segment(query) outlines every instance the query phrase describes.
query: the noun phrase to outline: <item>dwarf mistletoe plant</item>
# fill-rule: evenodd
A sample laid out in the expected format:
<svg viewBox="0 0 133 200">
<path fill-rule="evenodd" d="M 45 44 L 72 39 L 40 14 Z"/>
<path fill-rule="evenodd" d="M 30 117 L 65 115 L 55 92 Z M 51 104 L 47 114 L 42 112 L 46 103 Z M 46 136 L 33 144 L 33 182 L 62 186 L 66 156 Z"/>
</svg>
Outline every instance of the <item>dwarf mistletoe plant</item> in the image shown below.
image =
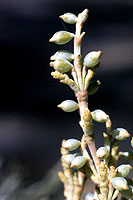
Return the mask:
<svg viewBox="0 0 133 200">
<path fill-rule="evenodd" d="M 67 200 L 80 200 L 82 195 L 86 180 L 88 177 L 95 185 L 94 193 L 89 193 L 84 196 L 84 200 L 113 200 L 118 199 L 121 193 L 121 198 L 132 199 L 133 195 L 133 189 L 131 178 L 130 181 L 125 178 L 129 173 L 132 168 L 129 164 L 125 164 L 115 167 L 120 157 L 123 156 L 129 159 L 133 158 L 132 152 L 118 152 L 119 145 L 119 141 L 124 140 L 131 135 L 123 128 L 118 128 L 114 130 L 111 130 L 111 121 L 109 116 L 103 111 L 99 109 L 98 110 L 90 111 L 88 107 L 88 95 L 92 95 L 98 90 L 100 83 L 99 81 L 90 82 L 99 67 L 100 58 L 103 52 L 99 51 L 93 51 L 87 54 L 82 62 L 81 48 L 82 40 L 86 32 L 81 32 L 82 27 L 88 16 L 88 10 L 86 9 L 77 16 L 71 13 L 65 13 L 59 17 L 68 24 L 76 24 L 76 30 L 74 34 L 66 31 L 59 31 L 54 34 L 50 40 L 50 41 L 60 45 L 67 44 L 70 40 L 74 39 L 74 53 L 63 50 L 57 51 L 51 58 L 50 66 L 56 70 L 50 74 L 56 79 L 59 79 L 61 83 L 67 84 L 74 92 L 77 102 L 70 100 L 66 100 L 57 106 L 66 112 L 72 112 L 79 109 L 80 119 L 79 123 L 83 131 L 83 135 L 80 141 L 76 139 L 71 139 L 63 140 L 61 150 L 62 155 L 61 160 L 62 166 L 64 171 L 58 173 L 60 179 L 64 184 L 64 195 Z M 106 128 L 106 132 L 103 133 L 104 141 L 104 145 L 98 149 L 96 149 L 95 139 L 93 129 L 93 120 L 100 123 L 105 123 Z M 70 153 L 70 152 L 79 148 L 81 153 Z M 71 79 L 67 73 L 67 72 L 71 72 Z M 89 149 L 88 153 L 87 145 Z"/>
</svg>

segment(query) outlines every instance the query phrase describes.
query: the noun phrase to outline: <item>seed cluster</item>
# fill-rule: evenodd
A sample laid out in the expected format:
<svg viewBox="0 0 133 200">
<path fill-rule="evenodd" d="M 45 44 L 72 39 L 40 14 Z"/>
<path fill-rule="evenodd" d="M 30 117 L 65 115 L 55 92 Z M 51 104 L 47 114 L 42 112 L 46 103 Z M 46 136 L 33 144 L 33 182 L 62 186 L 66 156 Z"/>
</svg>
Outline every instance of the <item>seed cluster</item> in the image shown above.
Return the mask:
<svg viewBox="0 0 133 200">
<path fill-rule="evenodd" d="M 50 57 L 50 66 L 55 70 L 51 74 L 55 79 L 59 79 L 61 83 L 68 85 L 73 91 L 77 101 L 69 100 L 65 100 L 57 106 L 66 112 L 73 112 L 78 110 L 80 115 L 80 121 L 79 123 L 83 133 L 81 141 L 71 138 L 72 139 L 63 140 L 61 148 L 61 160 L 63 171 L 58 173 L 60 179 L 64 185 L 64 195 L 67 200 L 81 200 L 81 198 L 86 181 L 89 178 L 95 185 L 94 193 L 88 193 L 84 196 L 84 200 L 115 200 L 119 198 L 120 194 L 127 199 L 133 199 L 133 185 L 131 180 L 125 179 L 132 169 L 132 167 L 128 164 L 123 164 L 117 167 L 116 166 L 119 158 L 123 156 L 129 159 L 133 159 L 133 152 L 118 152 L 119 145 L 119 141 L 127 139 L 130 135 L 124 128 L 118 128 L 111 130 L 112 124 L 109 115 L 105 112 L 99 109 L 92 111 L 89 110 L 88 103 L 88 95 L 92 95 L 96 92 L 101 84 L 99 80 L 92 80 L 96 72 L 100 65 L 100 59 L 103 51 L 95 50 L 88 53 L 82 61 L 81 48 L 82 40 L 85 34 L 86 33 L 81 31 L 84 23 L 87 19 L 88 15 L 88 9 L 85 9 L 84 11 L 78 14 L 78 16 L 72 13 L 66 13 L 60 16 L 63 21 L 69 24 L 76 24 L 76 29 L 74 34 L 66 31 L 59 31 L 55 33 L 49 41 L 61 45 L 68 43 L 73 39 L 74 41 L 74 52 L 70 52 L 65 50 L 60 50 Z M 93 129 L 94 121 L 105 124 L 106 130 L 103 134 L 104 141 L 104 145 L 98 149 L 96 147 L 95 138 Z M 133 147 L 133 138 L 130 143 Z M 71 153 L 76 150 L 76 153 Z M 89 150 L 88 152 L 87 146 Z"/>
</svg>

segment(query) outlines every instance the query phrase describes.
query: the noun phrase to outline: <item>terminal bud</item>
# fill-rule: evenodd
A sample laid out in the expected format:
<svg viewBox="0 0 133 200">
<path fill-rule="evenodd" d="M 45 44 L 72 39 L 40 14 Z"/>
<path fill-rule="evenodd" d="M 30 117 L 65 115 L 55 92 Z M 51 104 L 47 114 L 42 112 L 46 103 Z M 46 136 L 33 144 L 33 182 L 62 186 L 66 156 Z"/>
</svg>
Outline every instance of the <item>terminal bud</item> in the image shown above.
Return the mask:
<svg viewBox="0 0 133 200">
<path fill-rule="evenodd" d="M 120 191 L 127 190 L 128 188 L 127 182 L 126 179 L 125 179 L 122 177 L 115 177 L 114 179 L 113 177 L 111 181 L 114 188 Z"/>
<path fill-rule="evenodd" d="M 92 112 L 91 111 L 92 117 L 96 122 L 100 122 L 103 123 L 107 121 L 108 117 L 108 115 L 103 111 L 99 109 L 96 110 Z"/>
<path fill-rule="evenodd" d="M 110 133 L 115 139 L 119 140 L 123 140 L 129 137 L 131 135 L 127 132 L 128 131 L 122 128 L 118 128 L 114 130 Z"/>
<path fill-rule="evenodd" d="M 84 166 L 86 162 L 86 159 L 82 156 L 78 156 L 72 160 L 71 167 L 72 168 L 78 169 Z"/>
<path fill-rule="evenodd" d="M 62 45 L 68 43 L 74 36 L 74 34 L 66 31 L 59 31 L 55 33 L 49 41 L 52 42 L 53 42 L 57 44 Z"/>
<path fill-rule="evenodd" d="M 60 18 L 64 20 L 62 21 L 64 21 L 69 24 L 75 24 L 77 21 L 77 16 L 75 14 L 71 13 L 66 13 L 60 16 Z"/>
<path fill-rule="evenodd" d="M 71 61 L 74 59 L 74 54 L 71 53 L 71 52 L 64 50 L 59 50 L 61 51 L 57 51 L 54 55 L 50 57 L 50 60 L 55 60 L 59 59 Z"/>
<path fill-rule="evenodd" d="M 53 62 L 50 62 L 50 66 L 54 68 L 54 69 L 59 71 L 60 72 L 64 73 L 70 71 L 73 67 L 73 66 L 69 61 L 61 59 L 58 59 Z"/>
<path fill-rule="evenodd" d="M 89 13 L 88 9 L 85 9 L 83 12 L 78 15 L 78 20 L 83 23 L 87 20 L 88 16 L 88 11 Z"/>
<path fill-rule="evenodd" d="M 108 157 L 109 153 L 108 149 L 105 147 L 100 147 L 97 151 L 96 153 L 99 158 L 102 159 L 106 159 Z"/>
<path fill-rule="evenodd" d="M 57 106 L 60 108 L 64 111 L 67 112 L 72 112 L 78 109 L 79 107 L 77 103 L 75 101 L 71 100 L 66 100 L 64 101 L 60 104 Z"/>
<path fill-rule="evenodd" d="M 130 172 L 132 168 L 129 164 L 122 164 L 124 165 L 120 165 L 118 168 L 117 166 L 117 176 L 122 177 L 126 177 Z"/>
<path fill-rule="evenodd" d="M 63 147 L 70 151 L 72 151 L 78 148 L 80 145 L 81 144 L 79 140 L 75 139 L 67 139 L 69 140 L 65 140 L 67 141 L 65 142 Z"/>
<path fill-rule="evenodd" d="M 102 54 L 102 52 L 100 51 L 93 51 L 89 53 L 85 56 L 83 64 L 87 67 L 91 67 L 90 68 L 95 66 L 100 62 L 100 58 Z"/>
</svg>

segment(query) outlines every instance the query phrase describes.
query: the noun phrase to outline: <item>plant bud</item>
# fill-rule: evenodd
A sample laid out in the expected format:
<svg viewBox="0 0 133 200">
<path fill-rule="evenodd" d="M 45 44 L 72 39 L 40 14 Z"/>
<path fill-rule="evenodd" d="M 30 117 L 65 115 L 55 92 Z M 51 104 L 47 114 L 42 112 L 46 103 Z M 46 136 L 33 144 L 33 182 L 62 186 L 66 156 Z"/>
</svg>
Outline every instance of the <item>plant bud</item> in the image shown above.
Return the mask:
<svg viewBox="0 0 133 200">
<path fill-rule="evenodd" d="M 69 24 L 75 24 L 77 21 L 77 16 L 75 14 L 71 13 L 66 13 L 60 16 L 60 18 L 64 20 L 62 21 L 64 21 Z"/>
<path fill-rule="evenodd" d="M 85 9 L 83 12 L 78 15 L 78 20 L 83 23 L 87 20 L 88 16 L 88 9 Z"/>
<path fill-rule="evenodd" d="M 78 148 L 80 145 L 81 144 L 79 140 L 73 139 L 67 139 L 69 140 L 65 140 L 67 141 L 65 142 L 63 147 L 70 151 L 72 151 Z"/>
<path fill-rule="evenodd" d="M 69 165 L 71 165 L 72 160 L 76 157 L 75 156 L 74 154 L 69 154 L 65 156 L 65 162 Z"/>
<path fill-rule="evenodd" d="M 82 156 L 78 156 L 72 160 L 71 167 L 72 168 L 78 169 L 84 166 L 86 162 L 86 159 Z"/>
<path fill-rule="evenodd" d="M 55 60 L 54 62 L 50 62 L 50 66 L 54 68 L 54 69 L 59 71 L 60 72 L 64 73 L 70 71 L 73 67 L 73 66 L 69 61 L 60 59 Z"/>
<path fill-rule="evenodd" d="M 93 51 L 89 53 L 85 56 L 83 64 L 87 67 L 91 67 L 90 68 L 95 66 L 100 62 L 100 58 L 102 54 L 102 52 L 100 51 Z"/>
<path fill-rule="evenodd" d="M 102 159 L 106 159 L 108 157 L 109 153 L 108 149 L 105 147 L 100 147 L 97 151 L 96 153 L 99 158 Z"/>
<path fill-rule="evenodd" d="M 66 31 L 59 31 L 55 33 L 49 41 L 51 42 L 55 42 L 57 44 L 62 45 L 68 43 L 74 36 L 74 34 Z"/>
<path fill-rule="evenodd" d="M 121 177 L 125 177 L 131 172 L 129 171 L 133 168 L 128 164 L 123 165 L 125 164 L 121 165 L 118 167 L 117 166 L 118 173 L 117 171 L 117 176 Z"/>
<path fill-rule="evenodd" d="M 103 123 L 107 121 L 108 117 L 108 115 L 103 111 L 99 109 L 96 110 L 92 112 L 91 111 L 92 117 L 96 122 L 100 122 Z"/>
<path fill-rule="evenodd" d="M 94 198 L 94 194 L 89 192 L 90 193 L 88 193 L 84 196 L 83 200 L 93 200 Z"/>
<path fill-rule="evenodd" d="M 67 112 L 72 112 L 78 109 L 79 108 L 78 104 L 74 101 L 70 100 L 66 100 L 64 101 L 60 104 L 57 106 L 60 108 L 64 111 Z"/>
<path fill-rule="evenodd" d="M 71 53 L 71 52 L 64 50 L 59 50 L 61 51 L 57 51 L 53 56 L 51 56 L 50 60 L 55 60 L 59 59 L 71 61 L 74 59 L 74 54 Z"/>
<path fill-rule="evenodd" d="M 133 186 L 131 185 L 129 185 L 127 190 L 124 190 L 120 192 L 123 197 L 129 200 L 133 199 Z"/>
<path fill-rule="evenodd" d="M 127 190 L 128 188 L 126 179 L 125 179 L 122 177 L 115 177 L 114 179 L 113 177 L 111 181 L 114 188 L 120 191 Z"/>
<path fill-rule="evenodd" d="M 127 132 L 128 131 L 122 128 L 118 128 L 114 130 L 110 133 L 115 139 L 119 140 L 123 140 L 129 137 L 131 135 Z"/>
<path fill-rule="evenodd" d="M 96 81 L 89 84 L 88 92 L 88 95 L 92 95 L 96 93 L 101 83 L 100 81 Z"/>
</svg>

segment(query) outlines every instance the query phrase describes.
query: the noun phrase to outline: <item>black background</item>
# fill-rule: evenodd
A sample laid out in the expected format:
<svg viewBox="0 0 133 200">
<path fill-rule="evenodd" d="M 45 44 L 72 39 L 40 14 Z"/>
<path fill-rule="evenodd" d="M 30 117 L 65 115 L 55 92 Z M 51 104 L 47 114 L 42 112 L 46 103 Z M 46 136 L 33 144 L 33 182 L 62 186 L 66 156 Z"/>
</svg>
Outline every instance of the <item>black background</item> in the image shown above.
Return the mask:
<svg viewBox="0 0 133 200">
<path fill-rule="evenodd" d="M 78 112 L 70 113 L 65 113 L 57 108 L 58 104 L 67 99 L 75 99 L 73 92 L 66 86 L 61 84 L 50 76 L 51 70 L 49 66 L 49 57 L 60 49 L 67 49 L 72 51 L 73 43 L 71 42 L 63 46 L 59 46 L 48 42 L 55 32 L 61 30 L 74 31 L 74 26 L 62 23 L 58 16 L 66 12 L 72 12 L 77 14 L 87 8 L 90 10 L 88 19 L 83 29 L 87 32 L 83 42 L 83 57 L 90 51 L 95 50 L 102 50 L 104 53 L 101 60 L 101 67 L 98 71 L 94 79 L 99 79 L 102 83 L 98 92 L 89 98 L 89 108 L 92 110 L 99 108 L 103 110 L 110 115 L 113 122 L 113 128 L 121 127 L 126 128 L 132 135 L 133 125 L 132 121 L 133 115 L 133 97 L 132 93 L 133 85 L 133 44 L 132 46 L 133 38 L 133 4 L 131 0 L 114 0 L 110 1 L 102 0 L 70 0 L 72 1 L 64 0 L 0 0 L 0 153 L 2 158 L 4 158 L 5 163 L 15 160 L 30 169 L 32 179 L 37 180 L 59 159 L 60 155 L 59 150 L 62 139 L 72 137 L 80 139 L 82 134 L 81 130 L 78 124 L 79 119 Z M 95 128 L 97 142 L 98 146 L 102 145 L 102 139 L 101 135 L 104 128 L 103 124 L 96 124 L 97 128 Z M 129 150 L 129 139 L 126 144 L 122 142 L 122 147 Z"/>
</svg>

